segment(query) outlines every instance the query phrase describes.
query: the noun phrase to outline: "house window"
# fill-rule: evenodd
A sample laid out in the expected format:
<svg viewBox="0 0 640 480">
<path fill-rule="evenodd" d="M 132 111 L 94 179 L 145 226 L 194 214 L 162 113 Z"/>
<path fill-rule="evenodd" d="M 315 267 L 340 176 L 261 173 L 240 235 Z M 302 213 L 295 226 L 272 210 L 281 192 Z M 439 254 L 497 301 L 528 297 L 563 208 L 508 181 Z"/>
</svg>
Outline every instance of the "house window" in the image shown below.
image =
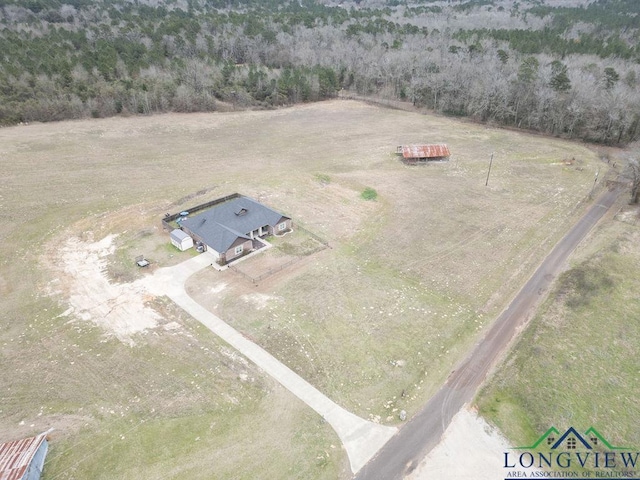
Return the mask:
<svg viewBox="0 0 640 480">
<path fill-rule="evenodd" d="M 598 445 L 598 438 L 594 436 L 590 437 L 590 439 L 592 443 L 594 446 Z"/>
<path fill-rule="evenodd" d="M 555 437 L 554 436 L 551 436 L 547 437 L 547 443 L 548 445 L 552 445 L 555 441 Z"/>
<path fill-rule="evenodd" d="M 281 231 L 285 230 L 286 228 L 286 222 L 284 222 L 278 225 L 278 230 Z"/>
<path fill-rule="evenodd" d="M 242 254 L 243 250 L 243 245 L 238 245 L 240 246 L 235 247 L 235 255 L 239 255 Z"/>
<path fill-rule="evenodd" d="M 576 439 L 572 437 L 570 437 L 567 441 L 567 449 L 571 450 L 575 450 L 576 448 Z"/>
</svg>

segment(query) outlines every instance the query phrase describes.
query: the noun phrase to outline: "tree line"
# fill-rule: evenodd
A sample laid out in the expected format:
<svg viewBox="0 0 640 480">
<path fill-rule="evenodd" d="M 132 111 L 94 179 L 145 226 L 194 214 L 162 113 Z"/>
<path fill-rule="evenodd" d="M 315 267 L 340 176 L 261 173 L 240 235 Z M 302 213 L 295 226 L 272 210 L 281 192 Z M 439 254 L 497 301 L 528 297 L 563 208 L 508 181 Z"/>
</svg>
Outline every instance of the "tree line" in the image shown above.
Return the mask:
<svg viewBox="0 0 640 480">
<path fill-rule="evenodd" d="M 640 96 L 638 84 L 640 2 L 633 0 L 574 0 L 569 7 L 505 0 L 363 0 L 357 1 L 267 0 L 0 0 L 0 124 L 173 111 L 212 111 L 222 108 L 264 108 L 333 98 L 340 89 L 409 101 L 437 112 L 607 144 L 623 144 L 640 138 Z"/>
</svg>

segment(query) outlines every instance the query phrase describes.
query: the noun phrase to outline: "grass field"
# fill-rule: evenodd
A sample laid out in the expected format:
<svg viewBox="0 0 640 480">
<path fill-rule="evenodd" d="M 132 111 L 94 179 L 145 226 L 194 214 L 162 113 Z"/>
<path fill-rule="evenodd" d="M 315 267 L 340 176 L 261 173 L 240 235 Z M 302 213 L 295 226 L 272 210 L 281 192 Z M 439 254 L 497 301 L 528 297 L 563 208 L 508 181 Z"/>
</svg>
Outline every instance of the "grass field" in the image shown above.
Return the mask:
<svg viewBox="0 0 640 480">
<path fill-rule="evenodd" d="M 47 295 L 56 286 L 56 269 L 50 268 L 57 249 L 71 236 L 100 238 L 115 232 L 117 249 L 108 259 L 107 273 L 113 281 L 128 282 L 145 274 L 132 265 L 134 256 L 145 253 L 154 267 L 178 263 L 192 254 L 171 249 L 159 223 L 162 216 L 236 191 L 251 196 L 288 215 L 331 243 L 333 248 L 318 252 L 255 287 L 232 272 L 205 271 L 187 285 L 194 296 L 345 407 L 362 416 L 396 424 L 400 407 L 411 415 L 438 386 L 584 206 L 598 168 L 602 179 L 605 167 L 594 152 L 578 144 L 344 101 L 335 101 L 276 111 L 121 118 L 14 127 L 0 130 L 0 151 L 5 163 L 0 208 L 7 225 L 0 233 L 1 354 L 0 441 L 56 427 L 45 478 L 138 478 L 141 466 L 152 478 L 331 478 L 348 476 L 346 459 L 332 430 L 302 404 L 160 298 L 152 305 L 181 328 L 167 330 L 166 323 L 135 338 L 135 346 L 126 345 L 89 323 L 60 315 L 68 308 L 64 295 Z M 445 141 L 454 153 L 450 162 L 416 167 L 405 167 L 394 154 L 397 144 Z M 495 152 L 489 185 L 484 186 L 490 153 Z M 376 190 L 376 199 L 362 199 L 366 187 Z"/>
<path fill-rule="evenodd" d="M 560 278 L 556 288 L 503 364 L 477 398 L 481 413 L 500 428 L 516 445 L 529 445 L 553 424 L 562 431 L 571 426 L 583 431 L 594 425 L 613 445 L 640 446 L 640 432 L 637 427 L 640 406 L 636 400 L 640 395 L 640 324 L 640 300 L 637 294 L 637 280 L 640 273 L 640 225 L 637 207 L 622 206 L 622 210 L 613 221 L 605 222 L 593 232 L 588 245 L 581 248 L 574 257 L 571 268 Z"/>
</svg>

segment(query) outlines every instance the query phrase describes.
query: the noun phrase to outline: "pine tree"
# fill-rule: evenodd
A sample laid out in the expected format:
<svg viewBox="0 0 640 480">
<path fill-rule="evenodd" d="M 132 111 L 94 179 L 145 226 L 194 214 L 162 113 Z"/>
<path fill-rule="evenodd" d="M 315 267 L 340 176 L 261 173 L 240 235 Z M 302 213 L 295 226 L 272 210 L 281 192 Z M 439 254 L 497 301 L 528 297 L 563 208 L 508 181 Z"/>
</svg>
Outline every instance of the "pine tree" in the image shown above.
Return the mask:
<svg viewBox="0 0 640 480">
<path fill-rule="evenodd" d="M 604 77 L 605 85 L 605 90 L 611 90 L 619 80 L 620 78 L 619 74 L 617 73 L 615 69 L 611 67 L 604 68 L 605 79 Z"/>
<path fill-rule="evenodd" d="M 567 74 L 568 68 L 561 61 L 556 60 L 551 63 L 552 76 L 551 80 L 549 84 L 555 91 L 559 93 L 563 93 L 568 92 L 571 88 L 571 83 L 569 78 Z"/>
</svg>

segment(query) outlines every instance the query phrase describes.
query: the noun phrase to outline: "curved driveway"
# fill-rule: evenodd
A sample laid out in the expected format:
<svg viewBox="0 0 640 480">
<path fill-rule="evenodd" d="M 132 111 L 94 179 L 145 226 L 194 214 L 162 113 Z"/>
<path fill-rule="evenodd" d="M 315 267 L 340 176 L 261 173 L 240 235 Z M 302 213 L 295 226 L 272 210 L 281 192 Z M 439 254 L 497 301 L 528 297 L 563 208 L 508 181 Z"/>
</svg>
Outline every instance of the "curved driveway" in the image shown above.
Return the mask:
<svg viewBox="0 0 640 480">
<path fill-rule="evenodd" d="M 499 355 L 505 351 L 517 330 L 525 324 L 545 291 L 561 271 L 568 257 L 591 229 L 616 201 L 620 193 L 618 189 L 605 192 L 553 249 L 513 300 L 492 325 L 485 336 L 450 376 L 442 387 L 428 402 L 380 451 L 355 477 L 356 480 L 389 480 L 400 479 L 413 470 L 430 450 L 435 447 L 455 414 L 474 397 L 475 393 Z"/>
<path fill-rule="evenodd" d="M 338 435 L 348 455 L 352 472 L 356 472 L 397 432 L 397 428 L 380 425 L 365 420 L 349 412 L 338 405 L 266 351 L 245 337 L 222 320 L 193 300 L 187 293 L 184 286 L 188 278 L 195 273 L 207 267 L 211 268 L 213 257 L 205 253 L 172 267 L 158 269 L 152 276 L 146 277 L 142 281 L 149 292 L 157 296 L 166 295 L 184 310 L 250 360 L 318 413 L 331 425 Z"/>
</svg>

